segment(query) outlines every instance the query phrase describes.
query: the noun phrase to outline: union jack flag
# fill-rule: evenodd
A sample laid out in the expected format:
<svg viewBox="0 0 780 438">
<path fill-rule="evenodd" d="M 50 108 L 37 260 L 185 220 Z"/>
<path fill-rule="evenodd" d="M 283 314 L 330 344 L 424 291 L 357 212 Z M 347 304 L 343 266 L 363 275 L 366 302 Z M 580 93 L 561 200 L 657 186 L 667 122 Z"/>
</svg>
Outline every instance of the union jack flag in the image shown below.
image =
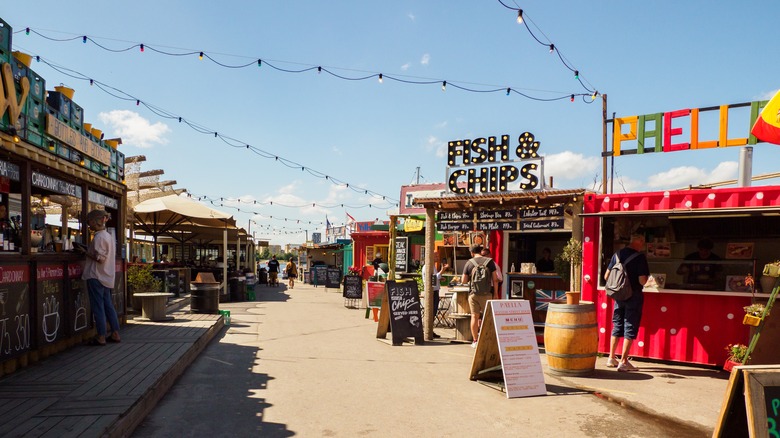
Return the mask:
<svg viewBox="0 0 780 438">
<path fill-rule="evenodd" d="M 547 311 L 549 303 L 557 301 L 566 299 L 566 295 L 564 290 L 549 290 L 535 289 L 535 310 L 540 311 Z"/>
</svg>

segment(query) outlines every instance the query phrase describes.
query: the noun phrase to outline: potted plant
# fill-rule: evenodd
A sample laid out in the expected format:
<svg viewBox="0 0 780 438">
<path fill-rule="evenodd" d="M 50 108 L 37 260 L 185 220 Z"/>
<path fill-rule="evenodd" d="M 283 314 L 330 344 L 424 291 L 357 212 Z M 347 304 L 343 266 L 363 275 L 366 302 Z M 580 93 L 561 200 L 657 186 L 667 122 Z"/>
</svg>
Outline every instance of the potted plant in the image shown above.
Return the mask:
<svg viewBox="0 0 780 438">
<path fill-rule="evenodd" d="M 133 309 L 141 310 L 141 299 L 134 297 L 135 293 L 152 292 L 163 292 L 163 282 L 152 275 L 152 265 L 146 264 L 134 265 L 128 266 L 127 277 L 127 286 L 132 298 L 131 301 Z"/>
<path fill-rule="evenodd" d="M 729 355 L 724 365 L 724 370 L 728 371 L 730 372 L 734 366 L 743 364 L 751 358 L 748 354 L 748 346 L 741 344 L 730 344 L 725 348 Z"/>
<path fill-rule="evenodd" d="M 555 271 L 559 274 L 564 281 L 570 283 L 570 289 L 566 292 L 567 300 L 567 304 L 578 304 L 581 292 L 580 289 L 580 278 L 579 271 L 582 261 L 582 245 L 581 241 L 571 238 L 556 257 Z"/>
<path fill-rule="evenodd" d="M 772 262 L 765 265 L 762 274 L 763 274 L 760 280 L 761 284 L 761 289 L 763 293 L 771 293 L 778 280 L 778 277 L 780 277 L 780 259 Z"/>
<path fill-rule="evenodd" d="M 758 326 L 762 320 L 768 313 L 764 314 L 765 310 L 765 305 L 762 303 L 752 303 L 751 305 L 743 307 L 745 314 L 743 320 L 743 324 L 748 325 L 754 326 Z"/>
</svg>

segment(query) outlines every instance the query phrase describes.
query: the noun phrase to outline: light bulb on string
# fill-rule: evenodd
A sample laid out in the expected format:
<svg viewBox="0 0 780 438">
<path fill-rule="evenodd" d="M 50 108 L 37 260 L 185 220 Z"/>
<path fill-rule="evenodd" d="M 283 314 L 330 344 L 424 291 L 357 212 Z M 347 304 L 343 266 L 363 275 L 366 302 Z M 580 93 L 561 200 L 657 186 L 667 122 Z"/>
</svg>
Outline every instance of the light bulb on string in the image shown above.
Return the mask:
<svg viewBox="0 0 780 438">
<path fill-rule="evenodd" d="M 442 91 L 446 91 L 446 87 L 447 83 L 448 82 L 444 81 L 442 83 Z"/>
<path fill-rule="evenodd" d="M 553 53 L 555 50 L 555 48 L 554 44 L 550 44 L 549 47 L 549 53 Z"/>
<path fill-rule="evenodd" d="M 573 102 L 574 102 L 575 97 L 573 93 L 570 97 L 570 101 Z"/>
<path fill-rule="evenodd" d="M 140 44 L 140 52 L 144 52 L 144 44 Z"/>
<path fill-rule="evenodd" d="M 380 84 L 383 83 L 383 75 L 381 72 L 378 77 L 378 81 Z"/>
<path fill-rule="evenodd" d="M 577 79 L 579 79 L 579 71 L 577 70 L 575 70 L 574 74 L 574 78 Z"/>
<path fill-rule="evenodd" d="M 26 35 L 29 35 L 30 33 L 30 29 L 28 26 L 26 29 Z"/>
<path fill-rule="evenodd" d="M 87 36 L 83 36 L 82 39 L 82 41 L 85 45 L 87 41 Z"/>
<path fill-rule="evenodd" d="M 506 91 L 506 95 L 509 96 L 511 91 L 511 88 L 507 88 Z"/>
<path fill-rule="evenodd" d="M 262 66 L 262 62 L 261 59 L 258 59 L 257 62 L 257 66 L 260 67 Z"/>
<path fill-rule="evenodd" d="M 204 54 L 205 53 L 201 52 L 199 54 L 199 60 L 202 60 L 204 56 Z"/>
<path fill-rule="evenodd" d="M 592 96 L 592 100 L 595 100 L 597 96 L 598 92 L 597 90 L 595 91 L 594 92 Z"/>
<path fill-rule="evenodd" d="M 518 24 L 522 24 L 523 22 L 523 10 L 519 8 L 517 18 L 517 22 Z"/>
</svg>

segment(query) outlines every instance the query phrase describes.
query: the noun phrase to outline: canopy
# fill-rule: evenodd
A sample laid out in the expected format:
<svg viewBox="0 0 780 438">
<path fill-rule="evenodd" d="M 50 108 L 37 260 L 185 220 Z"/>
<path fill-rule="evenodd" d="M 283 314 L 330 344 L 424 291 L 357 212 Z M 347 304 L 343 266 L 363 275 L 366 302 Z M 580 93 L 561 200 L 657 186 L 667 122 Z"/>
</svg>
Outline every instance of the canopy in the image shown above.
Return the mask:
<svg viewBox="0 0 780 438">
<path fill-rule="evenodd" d="M 190 198 L 176 195 L 170 195 L 162 197 L 149 199 L 138 204 L 133 209 L 135 227 L 152 236 L 154 240 L 154 258 L 157 259 L 157 237 L 169 233 L 178 228 L 195 225 L 207 228 L 218 228 L 223 230 L 236 229 L 236 221 L 228 214 L 211 208 Z"/>
</svg>

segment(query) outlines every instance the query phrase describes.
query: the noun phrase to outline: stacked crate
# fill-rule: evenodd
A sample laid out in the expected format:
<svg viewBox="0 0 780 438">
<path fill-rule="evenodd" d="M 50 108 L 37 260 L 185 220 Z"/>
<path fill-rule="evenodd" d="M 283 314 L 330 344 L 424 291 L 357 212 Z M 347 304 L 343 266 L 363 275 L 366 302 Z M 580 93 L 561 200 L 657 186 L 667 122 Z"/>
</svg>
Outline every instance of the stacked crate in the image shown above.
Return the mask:
<svg viewBox="0 0 780 438">
<path fill-rule="evenodd" d="M 11 63 L 12 56 L 11 55 L 11 51 L 12 29 L 10 25 L 1 19 L 0 20 L 0 66 L 7 63 Z M 6 111 L 4 111 L 0 120 L 0 129 L 4 130 L 8 128 L 10 124 L 10 119 Z"/>
<path fill-rule="evenodd" d="M 27 76 L 30 84 L 30 88 L 24 112 L 26 116 L 26 120 L 27 126 L 23 136 L 30 143 L 42 148 L 48 148 L 46 137 L 45 137 L 47 106 L 45 101 L 46 97 L 45 79 L 28 67 Z"/>
</svg>

